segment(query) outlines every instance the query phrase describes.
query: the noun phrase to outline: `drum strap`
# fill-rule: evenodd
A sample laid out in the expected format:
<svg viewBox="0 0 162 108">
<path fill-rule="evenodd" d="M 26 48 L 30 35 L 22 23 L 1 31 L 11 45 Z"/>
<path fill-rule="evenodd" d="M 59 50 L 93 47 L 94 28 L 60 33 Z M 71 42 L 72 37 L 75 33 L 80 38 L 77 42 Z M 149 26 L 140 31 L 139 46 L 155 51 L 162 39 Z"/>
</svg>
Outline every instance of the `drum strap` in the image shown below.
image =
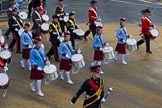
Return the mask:
<svg viewBox="0 0 162 108">
<path fill-rule="evenodd" d="M 66 45 L 68 49 L 71 53 L 72 55 L 72 52 L 69 45 L 68 46 L 68 42 Z"/>
<path fill-rule="evenodd" d="M 102 43 L 103 43 L 101 38 L 101 34 L 99 37 L 100 43 L 101 41 L 101 43 L 103 48 L 103 44 Z"/>
<path fill-rule="evenodd" d="M 37 48 L 36 51 L 37 51 L 39 55 L 42 60 L 43 62 L 44 60 L 44 59 L 42 55 L 38 50 Z"/>
<path fill-rule="evenodd" d="M 146 20 L 150 22 L 148 23 L 151 23 L 151 20 L 149 18 L 145 17 Z"/>
<path fill-rule="evenodd" d="M 98 18 L 97 12 L 92 8 L 89 9 L 92 10 L 95 14 Z"/>
<path fill-rule="evenodd" d="M 40 20 L 42 19 L 39 13 L 35 10 L 35 12 L 38 16 Z"/>
<path fill-rule="evenodd" d="M 52 24 L 56 31 L 58 35 L 59 37 L 60 35 L 55 25 L 55 24 L 52 23 Z"/>
<path fill-rule="evenodd" d="M 123 31 L 126 36 L 126 31 L 122 28 Z"/>
<path fill-rule="evenodd" d="M 18 20 L 17 22 L 17 20 L 14 15 L 13 18 L 21 29 L 21 26 L 19 22 Z"/>
</svg>

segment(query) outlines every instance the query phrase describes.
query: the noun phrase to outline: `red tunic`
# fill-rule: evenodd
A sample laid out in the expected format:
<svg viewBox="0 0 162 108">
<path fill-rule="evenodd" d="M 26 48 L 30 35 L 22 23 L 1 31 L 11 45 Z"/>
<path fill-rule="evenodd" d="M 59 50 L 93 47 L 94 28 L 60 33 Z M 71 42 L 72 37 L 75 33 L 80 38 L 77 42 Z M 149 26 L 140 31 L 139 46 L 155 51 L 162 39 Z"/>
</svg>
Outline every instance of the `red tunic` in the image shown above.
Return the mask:
<svg viewBox="0 0 162 108">
<path fill-rule="evenodd" d="M 153 26 L 152 25 L 149 17 L 144 17 L 141 19 L 142 23 L 142 33 L 145 35 L 150 35 L 149 28 Z"/>
<path fill-rule="evenodd" d="M 94 24 L 98 17 L 97 12 L 97 7 L 95 7 L 91 8 L 93 7 L 89 8 L 88 13 L 89 18 L 89 22 L 90 24 Z"/>
</svg>

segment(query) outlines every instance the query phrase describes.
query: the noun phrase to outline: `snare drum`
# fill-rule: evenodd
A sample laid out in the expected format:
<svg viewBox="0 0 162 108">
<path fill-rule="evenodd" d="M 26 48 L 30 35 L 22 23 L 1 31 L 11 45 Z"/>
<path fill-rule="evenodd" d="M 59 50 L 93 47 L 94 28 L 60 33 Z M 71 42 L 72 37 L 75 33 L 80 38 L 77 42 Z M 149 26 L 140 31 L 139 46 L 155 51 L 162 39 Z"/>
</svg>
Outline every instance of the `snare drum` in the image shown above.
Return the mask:
<svg viewBox="0 0 162 108">
<path fill-rule="evenodd" d="M 96 27 L 100 26 L 103 27 L 103 25 L 100 21 L 96 21 L 95 23 Z"/>
<path fill-rule="evenodd" d="M 3 44 L 4 44 L 5 40 L 5 38 L 4 37 L 0 35 L 0 43 Z"/>
<path fill-rule="evenodd" d="M 64 22 L 67 22 L 69 19 L 69 15 L 65 15 L 63 18 Z"/>
<path fill-rule="evenodd" d="M 50 65 L 46 65 L 44 68 L 45 78 L 51 81 L 57 79 L 58 78 L 57 69 L 55 65 L 51 64 Z"/>
<path fill-rule="evenodd" d="M 21 30 L 20 28 L 18 32 L 19 36 L 21 36 L 24 31 L 24 29 L 22 27 Z"/>
<path fill-rule="evenodd" d="M 137 50 L 137 41 L 136 40 L 132 38 L 128 38 L 126 41 L 127 45 L 127 49 L 128 51 L 132 51 Z"/>
<path fill-rule="evenodd" d="M 84 36 L 85 32 L 81 29 L 75 29 L 74 32 L 76 33 L 77 37 L 76 38 L 78 39 L 82 39 Z"/>
<path fill-rule="evenodd" d="M 73 63 L 73 65 L 74 67 L 79 69 L 84 67 L 85 66 L 85 62 L 84 62 L 82 54 L 76 54 L 72 55 L 71 59 Z"/>
<path fill-rule="evenodd" d="M 0 73 L 0 89 L 7 89 L 9 85 L 9 78 L 7 74 L 5 73 Z"/>
<path fill-rule="evenodd" d="M 41 32 L 44 34 L 48 33 L 49 28 L 49 24 L 45 23 L 44 22 L 41 26 Z"/>
<path fill-rule="evenodd" d="M 150 30 L 151 36 L 151 38 L 150 39 L 154 40 L 157 36 L 158 38 L 159 33 L 157 29 L 154 28 Z"/>
<path fill-rule="evenodd" d="M 18 14 L 21 19 L 27 19 L 27 15 L 28 16 L 26 12 L 21 12 Z"/>
<path fill-rule="evenodd" d="M 45 14 L 43 16 L 42 14 L 42 19 L 47 22 L 48 20 L 49 22 L 49 16 Z"/>
<path fill-rule="evenodd" d="M 114 54 L 113 47 L 109 46 L 105 47 L 103 49 L 104 58 L 107 59 L 113 59 L 114 58 Z"/>
<path fill-rule="evenodd" d="M 7 50 L 2 50 L 4 51 L 0 52 L 0 58 L 7 62 L 7 64 L 10 64 L 12 60 L 11 57 L 11 52 Z"/>
</svg>

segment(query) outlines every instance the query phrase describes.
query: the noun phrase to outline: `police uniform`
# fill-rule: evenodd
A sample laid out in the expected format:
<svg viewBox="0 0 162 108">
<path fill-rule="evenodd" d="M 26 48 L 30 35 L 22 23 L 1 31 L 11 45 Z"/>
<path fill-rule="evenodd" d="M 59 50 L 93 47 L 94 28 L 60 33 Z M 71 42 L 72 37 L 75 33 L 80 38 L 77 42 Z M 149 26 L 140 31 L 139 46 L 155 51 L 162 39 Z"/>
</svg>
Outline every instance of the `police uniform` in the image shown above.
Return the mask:
<svg viewBox="0 0 162 108">
<path fill-rule="evenodd" d="M 95 22 L 98 18 L 97 12 L 97 8 L 95 5 L 94 7 L 90 7 L 88 11 L 89 23 L 89 31 L 88 29 L 85 33 L 84 39 L 87 40 L 86 38 L 89 34 L 91 31 L 93 36 L 94 37 L 96 33 L 96 27 Z M 98 2 L 96 0 L 92 0 L 91 3 L 92 4 L 90 5 L 95 4 Z"/>
<path fill-rule="evenodd" d="M 19 53 L 21 49 L 20 42 L 20 37 L 18 33 L 18 31 L 22 26 L 23 28 L 23 22 L 17 14 L 16 16 L 14 15 L 13 14 L 9 20 L 9 24 L 12 31 L 13 37 L 13 39 L 9 46 L 9 49 L 12 50 L 16 42 L 16 52 Z M 12 12 L 16 12 L 15 8 L 14 10 L 13 8 Z"/>
<path fill-rule="evenodd" d="M 72 43 L 73 48 L 75 48 L 75 42 L 76 34 L 74 33 L 74 29 L 77 29 L 76 20 L 71 18 L 70 17 L 73 15 L 75 15 L 75 12 L 72 12 L 69 14 L 69 19 L 66 24 L 67 30 L 71 32 L 70 33 L 71 38 L 70 39 Z"/>
<path fill-rule="evenodd" d="M 64 40 L 64 41 L 60 43 L 59 49 L 59 53 L 61 56 L 61 60 L 59 69 L 61 70 L 60 75 L 60 76 L 63 81 L 64 77 L 63 79 L 63 74 L 66 73 L 67 81 L 68 84 L 73 84 L 73 83 L 70 78 L 70 71 L 72 68 L 72 63 L 71 59 L 72 55 L 76 52 L 73 48 L 71 43 L 72 42 L 68 40 Z M 70 36 L 70 33 L 69 32 L 65 32 L 64 35 L 65 36 Z"/>
<path fill-rule="evenodd" d="M 33 23 L 34 23 L 32 28 L 33 38 L 35 38 L 37 36 L 41 36 L 41 30 L 42 18 L 40 13 L 38 9 L 37 11 L 36 7 L 39 7 L 40 5 L 41 4 L 36 4 L 33 6 L 35 9 L 34 10 L 32 14 L 32 19 Z"/>
<path fill-rule="evenodd" d="M 91 77 L 91 78 L 86 80 L 82 85 L 78 91 L 71 100 L 71 103 L 74 104 L 82 93 L 85 92 L 86 94 L 85 99 L 83 103 L 83 108 L 101 108 L 100 103 L 101 105 L 101 101 L 104 97 L 104 86 L 103 82 L 104 83 L 102 78 L 95 78 Z M 90 66 L 91 72 L 96 72 L 101 73 L 98 71 L 100 71 L 100 67 L 99 69 L 100 66 L 92 66 L 91 68 Z"/>
<path fill-rule="evenodd" d="M 150 40 L 151 34 L 149 30 L 151 30 L 149 29 L 153 27 L 153 25 L 152 24 L 149 16 L 143 16 L 141 20 L 142 24 L 142 33 L 144 36 L 145 41 L 142 39 L 137 42 L 137 47 L 140 48 L 138 47 L 146 41 L 146 52 L 148 53 L 152 53 L 150 49 Z M 142 14 L 149 13 L 151 12 L 147 9 L 146 9 L 142 12 L 145 12 Z"/>
<path fill-rule="evenodd" d="M 56 6 L 55 15 L 56 15 L 60 14 L 59 23 L 60 23 L 61 31 L 64 32 L 65 32 L 65 26 L 64 28 L 65 24 L 65 23 L 63 19 L 64 17 L 64 12 L 65 14 L 64 9 L 64 7 L 63 6 L 58 4 L 57 8 Z M 62 2 L 64 0 L 59 0 L 59 2 Z"/>
<path fill-rule="evenodd" d="M 59 61 L 58 48 L 56 47 L 59 47 L 60 42 L 58 38 L 59 38 L 61 34 L 59 30 L 60 29 L 60 25 L 59 22 L 54 22 L 54 21 L 50 24 L 49 29 L 50 39 L 52 47 L 50 49 L 47 54 L 48 57 L 51 58 L 50 56 L 53 54 L 54 54 L 55 61 Z M 59 16 L 55 15 L 51 17 L 53 17 L 53 19 L 58 18 L 58 17 Z"/>
<path fill-rule="evenodd" d="M 31 31 L 24 31 L 21 36 L 21 40 L 20 38 L 22 46 L 22 57 L 23 59 L 21 61 L 21 67 L 25 68 L 23 67 L 25 67 L 25 62 L 24 64 L 25 60 L 27 60 L 29 68 L 30 71 L 31 69 L 31 64 L 29 58 L 30 54 L 30 50 L 31 50 L 33 46 L 33 42 L 32 35 Z M 26 27 L 30 27 L 30 23 L 27 22 L 27 24 L 26 22 L 24 26 Z"/>
</svg>

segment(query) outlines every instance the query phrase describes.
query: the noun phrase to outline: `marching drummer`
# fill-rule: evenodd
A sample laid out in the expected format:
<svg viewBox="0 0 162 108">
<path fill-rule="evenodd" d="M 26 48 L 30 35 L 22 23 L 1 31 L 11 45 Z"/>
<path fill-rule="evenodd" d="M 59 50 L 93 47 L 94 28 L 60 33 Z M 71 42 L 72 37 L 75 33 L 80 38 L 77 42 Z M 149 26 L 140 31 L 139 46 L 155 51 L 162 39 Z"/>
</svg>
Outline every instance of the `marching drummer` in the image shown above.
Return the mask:
<svg viewBox="0 0 162 108">
<path fill-rule="evenodd" d="M 69 41 L 70 39 L 70 31 L 69 33 L 68 31 L 64 33 L 64 41 L 62 42 L 61 43 L 59 47 L 59 52 L 61 55 L 60 70 L 61 70 L 60 75 L 61 80 L 64 80 L 64 73 L 66 73 L 67 81 L 68 84 L 73 84 L 73 82 L 70 77 L 70 72 L 72 68 L 72 64 L 71 57 L 75 52 L 80 53 L 81 53 L 81 50 L 80 49 L 76 50 L 74 50 L 72 46 L 71 41 Z"/>
<path fill-rule="evenodd" d="M 52 16 L 53 20 L 49 27 L 49 31 L 51 44 L 52 45 L 50 49 L 47 54 L 47 56 L 50 60 L 51 58 L 52 60 L 51 55 L 54 54 L 55 61 L 59 61 L 58 48 L 56 47 L 59 47 L 60 41 L 59 42 L 59 38 L 61 34 L 62 33 L 58 30 L 60 29 L 60 25 L 58 21 L 58 17 L 60 17 L 58 15 L 54 15 Z"/>
<path fill-rule="evenodd" d="M 144 9 L 146 10 L 142 10 L 142 12 L 143 16 L 141 20 L 142 22 L 142 34 L 144 35 L 144 39 L 139 40 L 137 43 L 137 48 L 140 48 L 138 47 L 146 41 L 146 52 L 151 54 L 152 53 L 150 49 L 150 41 L 151 33 L 148 31 L 151 30 L 153 26 L 150 19 L 150 15 L 151 11 L 148 9 Z"/>
<path fill-rule="evenodd" d="M 102 51 L 104 46 L 108 45 L 108 43 L 104 43 L 102 31 L 102 27 L 100 26 L 98 26 L 96 30 L 97 33 L 96 34 L 93 40 L 93 44 L 94 54 L 94 59 L 93 57 L 94 63 L 93 61 L 92 65 L 101 65 L 101 61 L 103 60 L 103 51 Z M 106 58 L 105 63 L 106 64 L 108 64 L 108 60 Z M 101 72 L 100 70 L 101 74 L 105 73 L 101 70 Z"/>
<path fill-rule="evenodd" d="M 70 39 L 72 43 L 73 48 L 75 48 L 75 39 L 76 35 L 74 31 L 74 30 L 78 28 L 78 26 L 76 24 L 75 15 L 75 11 L 72 11 L 69 15 L 69 19 L 66 24 L 67 30 L 70 31 L 70 37 L 71 35 Z"/>
<path fill-rule="evenodd" d="M 41 36 L 41 28 L 42 20 L 41 15 L 39 11 L 40 2 L 36 2 L 38 3 L 34 3 L 33 6 L 34 10 L 32 14 L 32 18 L 33 22 L 34 23 L 32 28 L 33 38 L 35 38 L 37 36 Z"/>
<path fill-rule="evenodd" d="M 87 42 L 87 37 L 90 33 L 91 31 L 93 36 L 94 37 L 96 33 L 96 27 L 95 22 L 98 18 L 97 11 L 96 3 L 98 2 L 95 0 L 91 0 L 90 5 L 91 3 L 91 6 L 88 11 L 89 23 L 88 21 L 89 25 L 89 29 L 85 32 L 84 38 Z"/>
<path fill-rule="evenodd" d="M 122 60 L 122 64 L 127 64 L 126 60 L 125 62 L 126 47 L 125 49 L 126 43 L 126 39 L 130 36 L 127 35 L 127 31 L 125 26 L 126 20 L 125 18 L 121 18 L 120 21 L 120 26 L 117 31 L 116 36 L 118 40 L 117 45 L 115 50 L 116 52 L 114 59 L 117 60 L 118 55 L 121 54 Z"/>
<path fill-rule="evenodd" d="M 47 65 L 51 64 L 50 63 L 46 58 L 44 49 L 41 46 L 41 41 L 40 37 L 36 37 L 35 40 L 35 44 L 34 48 L 30 51 L 30 60 L 32 69 L 31 70 L 30 79 L 34 81 L 30 83 L 30 87 L 32 92 L 33 92 L 37 91 L 35 90 L 35 86 L 36 86 L 38 91 L 37 92 L 38 95 L 40 96 L 44 96 L 43 92 L 42 94 L 41 85 L 41 81 L 44 77 L 44 74 L 43 69 L 46 63 L 46 65 Z"/>
<path fill-rule="evenodd" d="M 92 75 L 92 77 L 86 80 L 82 85 L 78 91 L 73 97 L 70 102 L 72 103 L 70 104 L 75 104 L 75 103 L 79 97 L 83 92 L 86 92 L 86 96 L 83 104 L 83 108 L 101 108 L 100 104 L 106 102 L 106 99 L 104 97 L 104 84 L 103 80 L 100 76 L 100 71 L 101 69 L 100 68 L 102 67 L 98 66 L 91 66 L 90 69 L 90 71 Z"/>
<path fill-rule="evenodd" d="M 28 64 L 29 70 L 31 70 L 31 65 L 29 57 L 30 55 L 30 50 L 32 49 L 33 45 L 32 32 L 31 34 L 30 27 L 30 22 L 26 22 L 24 25 L 24 29 L 25 29 L 21 36 L 21 40 L 20 38 L 21 42 L 23 51 L 22 52 L 22 58 L 23 58 L 20 63 L 21 63 L 21 67 L 24 68 L 25 66 L 25 60 L 27 60 Z"/>
<path fill-rule="evenodd" d="M 65 23 L 63 19 L 64 17 L 65 12 L 64 11 L 63 0 L 59 0 L 58 4 L 55 11 L 55 15 L 60 14 L 59 23 L 60 23 L 61 31 L 64 32 L 65 32 Z"/>
<path fill-rule="evenodd" d="M 13 39 L 9 46 L 9 50 L 12 51 L 13 51 L 13 48 L 16 42 L 16 53 L 21 53 L 21 52 L 20 37 L 18 33 L 19 30 L 22 26 L 23 28 L 23 22 L 18 15 L 15 9 L 12 10 L 12 15 L 10 19 L 9 18 L 10 22 L 9 20 L 10 24 L 10 26 L 12 31 L 13 37 Z"/>
</svg>

